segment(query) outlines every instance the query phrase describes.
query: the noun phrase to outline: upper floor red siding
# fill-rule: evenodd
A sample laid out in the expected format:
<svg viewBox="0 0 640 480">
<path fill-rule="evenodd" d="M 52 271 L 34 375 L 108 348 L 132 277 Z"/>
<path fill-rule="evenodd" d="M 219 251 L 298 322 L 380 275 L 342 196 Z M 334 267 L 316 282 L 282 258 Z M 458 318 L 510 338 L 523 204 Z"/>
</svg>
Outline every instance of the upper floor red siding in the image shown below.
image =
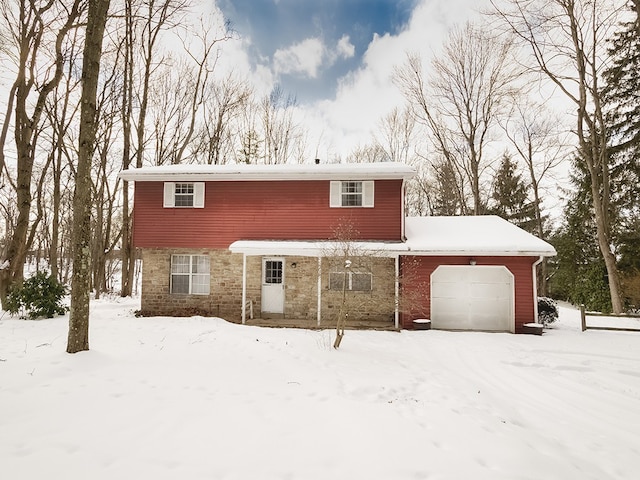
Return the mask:
<svg viewBox="0 0 640 480">
<path fill-rule="evenodd" d="M 333 238 L 335 229 L 342 223 L 350 223 L 359 234 L 358 239 L 398 241 L 402 239 L 402 180 L 375 180 L 375 200 L 373 208 L 329 208 L 330 181 L 318 181 L 238 181 L 206 182 L 204 208 L 163 208 L 163 182 L 136 182 L 135 188 L 134 223 L 134 243 L 136 247 L 185 247 L 226 248 L 236 240 L 285 239 L 306 240 Z"/>
</svg>

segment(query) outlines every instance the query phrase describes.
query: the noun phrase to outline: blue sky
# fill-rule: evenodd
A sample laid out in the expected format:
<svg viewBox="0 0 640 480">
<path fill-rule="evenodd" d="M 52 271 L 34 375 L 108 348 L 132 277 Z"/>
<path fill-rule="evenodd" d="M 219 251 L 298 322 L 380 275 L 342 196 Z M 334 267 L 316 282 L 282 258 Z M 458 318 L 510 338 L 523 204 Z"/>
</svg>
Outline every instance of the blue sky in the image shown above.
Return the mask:
<svg viewBox="0 0 640 480">
<path fill-rule="evenodd" d="M 257 96 L 267 94 L 278 85 L 286 95 L 293 95 L 297 100 L 296 120 L 308 130 L 309 158 L 340 159 L 356 148 L 368 144 L 377 133 L 382 118 L 395 108 L 403 109 L 405 101 L 393 80 L 393 71 L 404 63 L 407 53 L 417 53 L 422 57 L 424 69 L 428 69 L 432 58 L 439 53 L 453 27 L 479 18 L 478 9 L 488 6 L 490 0 L 202 0 L 213 3 L 216 10 L 229 21 L 236 32 L 236 41 L 228 42 L 224 47 L 228 54 L 223 57 L 226 68 L 248 80 Z"/>
<path fill-rule="evenodd" d="M 218 6 L 240 36 L 249 39 L 251 43 L 247 51 L 253 62 L 274 62 L 278 82 L 286 92 L 296 95 L 299 101 L 304 103 L 336 94 L 337 80 L 358 67 L 364 54 L 375 35 L 396 35 L 406 27 L 418 0 L 219 0 Z"/>
</svg>

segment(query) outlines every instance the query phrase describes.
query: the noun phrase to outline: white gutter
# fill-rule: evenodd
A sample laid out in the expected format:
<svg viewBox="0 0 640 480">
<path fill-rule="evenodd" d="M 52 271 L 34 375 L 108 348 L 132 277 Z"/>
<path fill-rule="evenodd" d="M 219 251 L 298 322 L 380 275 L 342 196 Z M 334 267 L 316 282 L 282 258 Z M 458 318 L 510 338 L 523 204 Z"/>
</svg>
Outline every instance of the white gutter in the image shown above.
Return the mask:
<svg viewBox="0 0 640 480">
<path fill-rule="evenodd" d="M 395 329 L 399 329 L 399 272 L 399 255 L 395 257 L 395 279 L 394 283 L 395 283 L 394 287 L 395 291 L 395 304 L 394 319 L 394 323 Z"/>
<path fill-rule="evenodd" d="M 537 266 L 543 261 L 544 257 L 540 256 L 538 260 L 532 264 L 532 269 L 533 291 L 534 315 L 534 323 L 538 323 L 538 305 L 537 298 L 538 294 L 537 289 Z"/>
<path fill-rule="evenodd" d="M 331 164 L 311 165 L 307 164 L 255 165 L 174 165 L 134 168 L 121 171 L 118 175 L 121 179 L 128 181 L 263 181 L 298 180 L 389 180 L 410 178 L 416 175 L 415 168 L 404 164 L 390 162 L 386 162 L 370 164 Z"/>
</svg>

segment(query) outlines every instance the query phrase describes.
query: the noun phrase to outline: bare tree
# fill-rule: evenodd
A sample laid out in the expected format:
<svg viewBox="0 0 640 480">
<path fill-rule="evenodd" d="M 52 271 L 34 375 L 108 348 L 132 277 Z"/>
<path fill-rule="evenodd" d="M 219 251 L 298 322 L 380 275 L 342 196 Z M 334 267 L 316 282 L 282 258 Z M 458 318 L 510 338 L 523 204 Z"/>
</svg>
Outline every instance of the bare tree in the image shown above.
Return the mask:
<svg viewBox="0 0 640 480">
<path fill-rule="evenodd" d="M 269 95 L 263 97 L 260 103 L 260 109 L 264 141 L 263 145 L 264 151 L 263 156 L 265 163 L 274 164 L 281 164 L 291 160 L 295 149 L 295 145 L 300 139 L 302 134 L 300 126 L 294 121 L 293 112 L 297 105 L 295 97 L 285 93 L 280 86 L 276 86 Z"/>
<path fill-rule="evenodd" d="M 185 0 L 125 0 L 125 61 L 124 65 L 126 80 L 123 95 L 124 146 L 123 155 L 123 169 L 128 168 L 134 156 L 136 169 L 142 167 L 147 139 L 147 120 L 152 76 L 163 61 L 158 52 L 158 46 L 161 34 L 164 30 L 176 27 L 181 23 L 189 2 Z M 122 296 L 129 296 L 132 292 L 135 258 L 135 253 L 132 243 L 131 220 L 129 208 L 129 182 L 123 182 L 123 223 L 122 246 Z M 137 77 L 133 67 L 140 61 L 141 71 Z M 131 137 L 135 132 L 135 151 L 131 152 Z M 134 101 L 137 107 L 137 117 L 133 121 Z M 136 49 L 137 44 L 141 46 L 140 50 Z"/>
<path fill-rule="evenodd" d="M 379 123 L 379 131 L 377 143 L 383 148 L 388 159 L 393 162 L 410 163 L 413 144 L 414 142 L 415 118 L 408 108 L 402 109 L 395 107 L 388 114 L 383 117 Z"/>
<path fill-rule="evenodd" d="M 89 349 L 89 294 L 91 278 L 90 257 L 90 249 L 91 233 L 90 229 L 91 211 L 91 166 L 94 149 L 97 116 L 96 111 L 96 101 L 103 40 L 110 0 L 89 0 L 82 72 L 82 87 L 80 122 L 78 164 L 73 205 L 74 226 L 73 231 L 73 273 L 71 295 L 71 302 L 67 348 L 67 353 L 75 353 Z"/>
<path fill-rule="evenodd" d="M 234 124 L 243 108 L 244 109 L 251 95 L 251 89 L 246 83 L 229 74 L 219 82 L 214 82 L 207 86 L 207 90 L 204 96 L 203 115 L 206 120 L 201 124 L 194 148 L 195 157 L 204 159 L 202 163 L 213 164 L 219 164 L 226 163 L 226 157 L 231 156 L 234 149 L 233 137 L 239 135 L 234 129 Z"/>
<path fill-rule="evenodd" d="M 492 0 L 496 15 L 517 38 L 530 49 L 533 65 L 531 69 L 550 81 L 575 108 L 575 131 L 580 160 L 584 163 L 589 174 L 598 245 L 606 266 L 613 312 L 620 314 L 623 310 L 619 276 L 611 239 L 611 220 L 610 161 L 607 149 L 608 132 L 602 105 L 601 75 L 605 66 L 607 41 L 624 7 L 623 2 L 613 2 L 609 0 L 593 0 L 588 2 L 580 0 L 510 0 L 504 8 Z"/>
<path fill-rule="evenodd" d="M 32 204 L 32 182 L 37 146 L 37 139 L 47 99 L 61 81 L 65 65 L 64 41 L 68 33 L 77 26 L 83 2 L 76 0 L 70 4 L 66 2 L 50 2 L 40 5 L 28 0 L 20 0 L 17 6 L 12 2 L 3 1 L 0 5 L 1 13 L 8 28 L 17 53 L 16 62 L 16 77 L 10 89 L 9 106 L 0 137 L 0 166 L 6 171 L 4 157 L 8 127 L 11 120 L 11 108 L 14 107 L 13 124 L 17 167 L 16 180 L 12 183 L 16 191 L 17 217 L 6 251 L 6 268 L 0 269 L 0 300 L 4 303 L 9 285 L 21 281 L 27 253 L 35 233 L 31 220 Z"/>
<path fill-rule="evenodd" d="M 464 174 L 470 187 L 473 200 L 473 214 L 482 214 L 483 204 L 481 181 L 484 172 L 492 162 L 486 151 L 488 143 L 492 141 L 498 127 L 497 122 L 513 92 L 520 73 L 512 60 L 512 43 L 509 36 L 500 39 L 491 36 L 481 27 L 468 23 L 464 27 L 453 30 L 444 48 L 443 54 L 432 62 L 432 77 L 426 83 L 420 59 L 417 55 L 409 55 L 405 65 L 395 71 L 395 79 L 409 102 L 418 121 L 427 126 L 433 138 L 433 143 L 442 158 Z"/>
<path fill-rule="evenodd" d="M 546 239 L 543 210 L 543 184 L 548 179 L 552 179 L 556 168 L 567 158 L 569 146 L 567 135 L 560 120 L 549 112 L 543 105 L 528 101 L 524 98 L 514 98 L 512 113 L 506 119 L 503 125 L 508 140 L 517 153 L 518 158 L 523 163 L 528 174 L 535 220 L 536 233 L 539 238 Z M 546 274 L 547 258 L 541 263 L 538 292 L 544 296 L 546 292 Z"/>
</svg>

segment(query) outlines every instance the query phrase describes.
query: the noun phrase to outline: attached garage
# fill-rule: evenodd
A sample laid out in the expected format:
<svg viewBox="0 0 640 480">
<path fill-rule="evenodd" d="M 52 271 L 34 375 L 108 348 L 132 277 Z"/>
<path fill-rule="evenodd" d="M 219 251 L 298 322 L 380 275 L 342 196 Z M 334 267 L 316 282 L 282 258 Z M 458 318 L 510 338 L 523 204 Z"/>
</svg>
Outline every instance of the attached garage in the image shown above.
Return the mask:
<svg viewBox="0 0 640 480">
<path fill-rule="evenodd" d="M 433 328 L 453 330 L 514 331 L 514 275 L 504 266 L 454 265 L 439 265 L 431 275 L 431 319 Z"/>
<path fill-rule="evenodd" d="M 471 217 L 408 217 L 405 224 L 406 240 L 406 252 L 400 255 L 400 271 L 402 276 L 411 279 L 402 285 L 402 296 L 406 299 L 401 322 L 403 328 L 412 329 L 416 319 L 431 319 L 431 328 L 447 330 L 468 330 L 523 333 L 525 324 L 537 321 L 536 267 L 547 256 L 555 255 L 555 250 L 551 245 L 497 216 L 475 216 Z"/>
</svg>

